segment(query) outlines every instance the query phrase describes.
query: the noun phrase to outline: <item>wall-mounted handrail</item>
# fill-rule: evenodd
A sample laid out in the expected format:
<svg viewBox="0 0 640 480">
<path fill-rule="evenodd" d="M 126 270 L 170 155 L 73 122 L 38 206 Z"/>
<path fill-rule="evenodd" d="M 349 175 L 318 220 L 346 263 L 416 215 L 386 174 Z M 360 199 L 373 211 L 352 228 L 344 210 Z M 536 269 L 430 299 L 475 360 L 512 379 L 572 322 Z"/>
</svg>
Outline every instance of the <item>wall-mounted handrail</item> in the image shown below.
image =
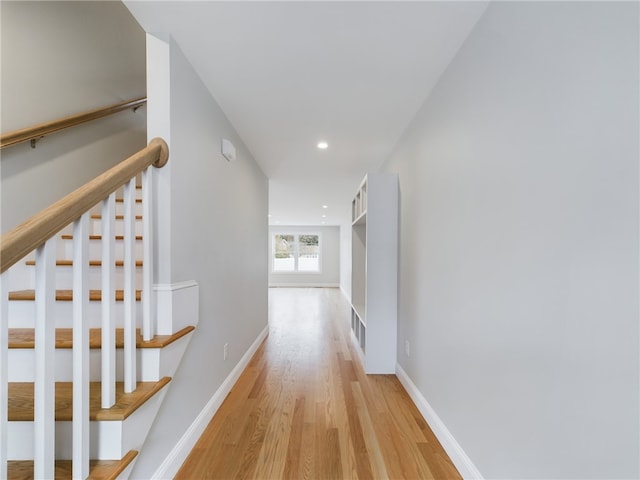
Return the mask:
<svg viewBox="0 0 640 480">
<path fill-rule="evenodd" d="M 0 237 L 0 273 L 4 272 L 26 255 L 75 220 L 139 173 L 152 164 L 159 168 L 165 165 L 168 159 L 168 146 L 162 138 L 155 138 L 144 148 L 112 168 L 35 215 Z"/>
<path fill-rule="evenodd" d="M 67 128 L 81 124 L 129 109 L 136 110 L 147 102 L 146 96 L 105 107 L 77 114 L 14 131 L 0 135 L 0 149 L 28 141 L 32 142 L 33 147 L 36 141 L 45 136 Z"/>
</svg>

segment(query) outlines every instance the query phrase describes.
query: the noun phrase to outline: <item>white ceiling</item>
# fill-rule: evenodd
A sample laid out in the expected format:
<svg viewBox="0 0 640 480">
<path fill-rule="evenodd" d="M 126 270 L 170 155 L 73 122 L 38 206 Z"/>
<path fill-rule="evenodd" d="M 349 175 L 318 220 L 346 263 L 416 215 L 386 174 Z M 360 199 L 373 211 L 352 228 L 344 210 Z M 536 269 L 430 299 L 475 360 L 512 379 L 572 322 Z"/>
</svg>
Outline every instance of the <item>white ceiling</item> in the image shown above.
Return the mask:
<svg viewBox="0 0 640 480">
<path fill-rule="evenodd" d="M 486 7 L 486 2 L 425 1 L 421 2 L 334 2 L 128 1 L 124 2 L 146 32 L 171 34 L 190 61 L 270 180 L 270 224 L 297 225 L 342 224 L 349 221 L 350 200 L 364 174 L 381 166 Z M 330 147 L 323 151 L 316 149 L 318 140 L 326 140 Z"/>
</svg>

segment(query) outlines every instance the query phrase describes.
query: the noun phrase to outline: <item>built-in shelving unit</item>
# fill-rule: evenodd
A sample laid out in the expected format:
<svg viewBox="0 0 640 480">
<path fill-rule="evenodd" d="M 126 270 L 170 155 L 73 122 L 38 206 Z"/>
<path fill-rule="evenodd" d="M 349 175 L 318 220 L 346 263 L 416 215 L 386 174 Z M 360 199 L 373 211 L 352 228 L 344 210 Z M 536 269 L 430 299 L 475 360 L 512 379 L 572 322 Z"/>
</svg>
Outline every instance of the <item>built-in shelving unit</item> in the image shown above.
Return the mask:
<svg viewBox="0 0 640 480">
<path fill-rule="evenodd" d="M 398 180 L 396 174 L 368 174 L 361 183 L 352 202 L 352 232 L 351 327 L 353 336 L 361 352 L 366 373 L 395 373 L 396 358 L 397 316 L 397 251 L 398 223 Z"/>
</svg>

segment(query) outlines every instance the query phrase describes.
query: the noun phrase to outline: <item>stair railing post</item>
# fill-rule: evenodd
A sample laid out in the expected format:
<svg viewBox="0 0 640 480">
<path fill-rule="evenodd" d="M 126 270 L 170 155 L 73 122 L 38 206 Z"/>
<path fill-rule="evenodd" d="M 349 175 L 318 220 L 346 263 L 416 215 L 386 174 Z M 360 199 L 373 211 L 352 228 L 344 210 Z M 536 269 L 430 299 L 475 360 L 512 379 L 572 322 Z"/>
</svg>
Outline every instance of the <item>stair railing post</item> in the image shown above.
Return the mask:
<svg viewBox="0 0 640 480">
<path fill-rule="evenodd" d="M 7 433 L 8 427 L 8 325 L 8 290 L 7 285 L 8 275 L 4 274 L 0 274 L 0 478 L 8 478 L 7 469 L 7 451 L 8 447 L 7 443 L 8 437 Z"/>
<path fill-rule="evenodd" d="M 101 336 L 101 407 L 105 409 L 112 407 L 115 403 L 116 369 L 115 314 L 115 213 L 115 191 L 102 202 L 101 221 L 102 249 L 101 285 L 102 289 L 101 296 L 102 321 Z"/>
<path fill-rule="evenodd" d="M 53 312 L 55 307 L 55 259 L 56 253 L 55 238 L 52 238 L 36 249 L 36 272 L 35 305 L 36 309 L 35 328 L 35 359 L 34 412 L 34 478 L 43 479 L 53 479 L 55 462 L 55 345 L 55 325 Z"/>
<path fill-rule="evenodd" d="M 152 168 L 146 168 L 142 174 L 142 220 L 143 230 L 142 234 L 143 242 L 143 274 L 142 297 L 143 317 L 142 330 L 143 340 L 148 341 L 152 339 L 155 334 L 156 330 L 154 322 L 152 290 L 153 274 L 153 248 L 152 233 L 153 229 L 152 204 L 153 193 L 152 188 Z"/>
<path fill-rule="evenodd" d="M 89 271 L 88 236 L 89 214 L 85 212 L 73 225 L 73 391 L 72 450 L 72 479 L 85 480 L 89 475 L 89 444 L 90 440 L 89 427 L 89 324 L 87 316 L 89 297 Z"/>
<path fill-rule="evenodd" d="M 123 268 L 124 278 L 124 382 L 124 393 L 130 393 L 136 389 L 136 286 L 135 277 L 136 270 L 135 251 L 135 213 L 134 209 L 136 184 L 135 176 L 125 185 L 124 194 L 124 264 Z"/>
</svg>

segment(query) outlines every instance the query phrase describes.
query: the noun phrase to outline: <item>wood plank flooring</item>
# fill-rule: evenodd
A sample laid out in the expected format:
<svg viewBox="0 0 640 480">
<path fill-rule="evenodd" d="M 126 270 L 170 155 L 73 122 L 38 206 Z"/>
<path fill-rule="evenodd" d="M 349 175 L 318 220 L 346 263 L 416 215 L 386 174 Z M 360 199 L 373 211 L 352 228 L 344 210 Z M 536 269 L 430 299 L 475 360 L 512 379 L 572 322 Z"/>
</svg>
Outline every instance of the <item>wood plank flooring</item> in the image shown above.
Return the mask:
<svg viewBox="0 0 640 480">
<path fill-rule="evenodd" d="M 351 342 L 349 326 L 349 305 L 338 289 L 278 289 L 269 291 L 269 334 L 214 417 L 178 473 L 175 479 L 457 479 L 461 477 L 395 375 L 365 375 L 355 345 Z"/>
</svg>

